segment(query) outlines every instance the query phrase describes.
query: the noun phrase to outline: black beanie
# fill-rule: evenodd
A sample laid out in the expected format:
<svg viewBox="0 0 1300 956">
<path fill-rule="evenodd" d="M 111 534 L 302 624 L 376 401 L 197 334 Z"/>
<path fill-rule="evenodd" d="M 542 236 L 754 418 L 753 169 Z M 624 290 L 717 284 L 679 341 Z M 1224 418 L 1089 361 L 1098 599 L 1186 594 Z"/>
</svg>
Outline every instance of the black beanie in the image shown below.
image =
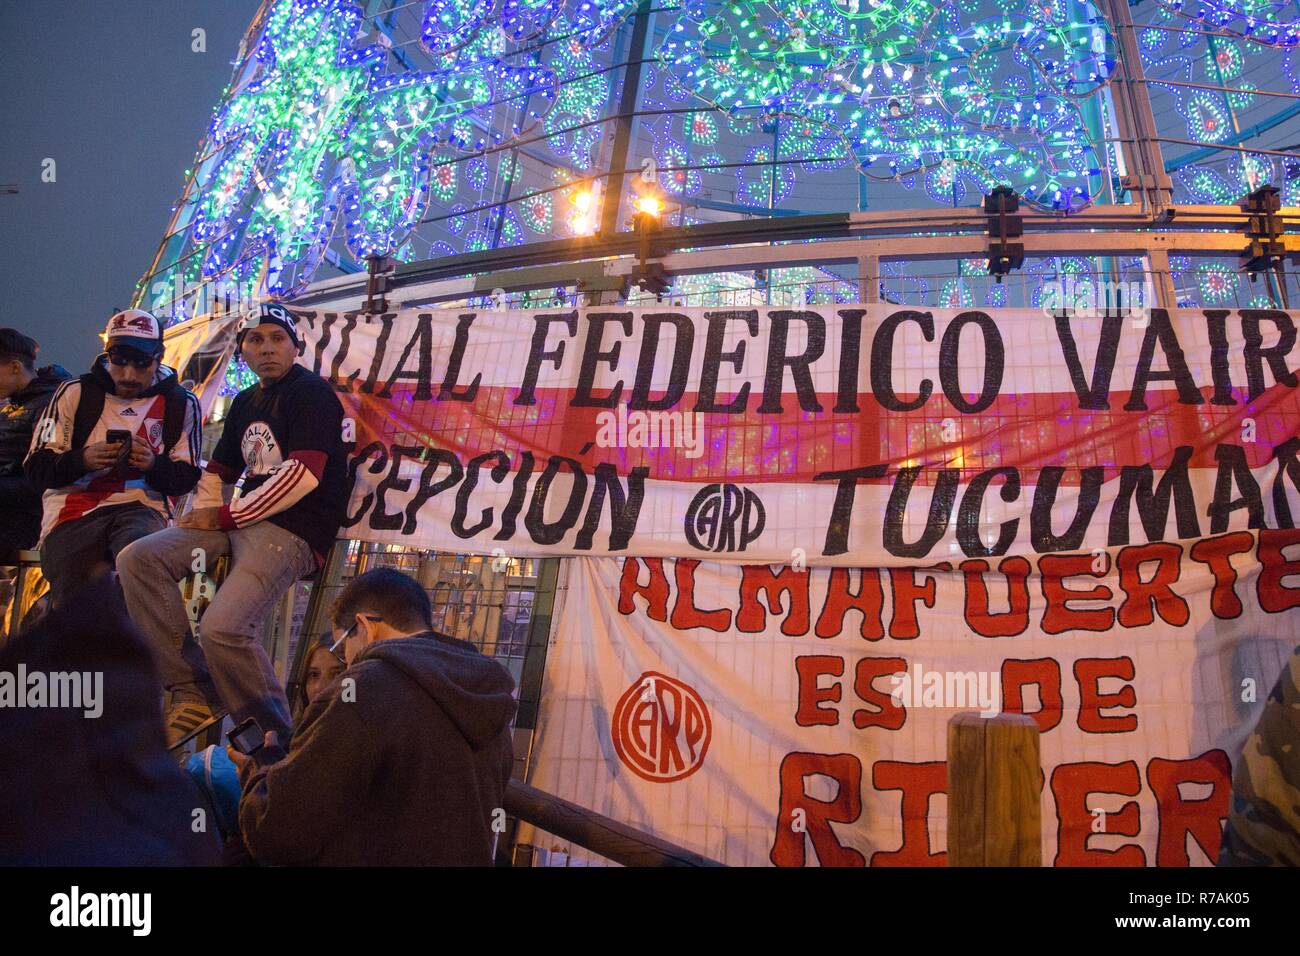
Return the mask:
<svg viewBox="0 0 1300 956">
<path fill-rule="evenodd" d="M 300 347 L 302 343 L 297 332 L 295 319 L 292 313 L 285 307 L 278 303 L 265 303 L 260 306 L 260 314 L 257 322 L 241 328 L 237 337 L 237 348 L 241 350 L 244 336 L 250 328 L 265 324 L 274 324 L 284 329 L 295 345 Z"/>
</svg>

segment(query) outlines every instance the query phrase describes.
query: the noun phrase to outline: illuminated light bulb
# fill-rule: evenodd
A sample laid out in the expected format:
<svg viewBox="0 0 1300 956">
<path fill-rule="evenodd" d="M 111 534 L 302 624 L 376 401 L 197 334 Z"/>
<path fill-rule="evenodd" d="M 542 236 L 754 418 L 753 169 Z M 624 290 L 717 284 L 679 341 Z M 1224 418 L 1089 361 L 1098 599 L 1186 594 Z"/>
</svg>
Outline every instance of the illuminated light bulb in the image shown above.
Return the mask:
<svg viewBox="0 0 1300 956">
<path fill-rule="evenodd" d="M 575 194 L 572 198 L 573 204 L 579 213 L 586 214 L 591 210 L 594 204 L 594 194 L 589 190 L 583 190 Z"/>
<path fill-rule="evenodd" d="M 634 206 L 638 213 L 657 218 L 662 214 L 662 203 L 656 196 L 638 196 L 634 203 Z"/>
</svg>

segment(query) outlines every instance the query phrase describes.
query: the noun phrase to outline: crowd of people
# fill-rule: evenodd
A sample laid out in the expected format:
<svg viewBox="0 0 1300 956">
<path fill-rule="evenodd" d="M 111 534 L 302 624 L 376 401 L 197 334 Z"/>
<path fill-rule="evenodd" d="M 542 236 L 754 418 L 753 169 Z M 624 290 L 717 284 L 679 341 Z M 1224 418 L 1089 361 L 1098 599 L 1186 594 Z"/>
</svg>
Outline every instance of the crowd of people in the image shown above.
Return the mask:
<svg viewBox="0 0 1300 956">
<path fill-rule="evenodd" d="M 52 607 L 39 623 L 0 644 L 0 670 L 71 672 L 99 666 L 105 681 L 101 734 L 77 735 L 66 722 L 88 720 L 80 711 L 42 707 L 24 711 L 26 721 L 44 725 L 34 739 L 75 738 L 74 758 L 51 766 L 21 739 L 25 722 L 0 721 L 0 773 L 18 769 L 23 786 L 0 788 L 0 827 L 23 836 L 0 839 L 0 863 L 213 862 L 218 837 L 225 860 L 273 864 L 489 864 L 512 760 L 513 680 L 502 666 L 466 643 L 435 631 L 428 594 L 409 576 L 380 568 L 350 581 L 332 609 L 333 634 L 307 654 L 306 698 L 292 709 L 261 640 L 264 622 L 288 587 L 318 572 L 344 519 L 348 490 L 343 408 L 331 384 L 296 362 L 302 344 L 291 313 L 270 303 L 240 329 L 236 347 L 258 381 L 234 397 L 211 455 L 203 461 L 200 403 L 164 362 L 162 326 L 152 314 L 135 308 L 113 314 L 103 334 L 104 349 L 86 374 L 74 377 L 58 366 L 37 367 L 38 343 L 14 328 L 0 331 L 0 566 L 14 563 L 18 551 L 37 548 Z M 194 627 L 178 583 L 226 558 L 225 576 Z M 229 749 L 203 754 L 207 774 L 184 774 L 176 758 L 203 732 L 225 722 L 235 728 Z M 87 777 L 53 806 L 43 796 L 80 769 Z M 192 811 L 210 809 L 222 826 L 195 828 Z M 119 790 L 106 805 L 87 783 Z M 188 495 L 191 507 L 177 515 L 177 503 Z"/>
</svg>

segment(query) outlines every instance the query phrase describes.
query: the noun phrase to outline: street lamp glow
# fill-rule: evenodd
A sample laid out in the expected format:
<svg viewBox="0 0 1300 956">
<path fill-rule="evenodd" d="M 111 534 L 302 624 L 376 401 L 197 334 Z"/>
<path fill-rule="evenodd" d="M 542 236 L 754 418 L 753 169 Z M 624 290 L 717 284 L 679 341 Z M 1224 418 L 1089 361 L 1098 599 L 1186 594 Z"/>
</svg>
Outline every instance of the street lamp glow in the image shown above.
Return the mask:
<svg viewBox="0 0 1300 956">
<path fill-rule="evenodd" d="M 635 201 L 634 206 L 638 213 L 656 218 L 660 217 L 662 210 L 662 203 L 657 197 L 647 195 L 638 197 Z"/>
</svg>

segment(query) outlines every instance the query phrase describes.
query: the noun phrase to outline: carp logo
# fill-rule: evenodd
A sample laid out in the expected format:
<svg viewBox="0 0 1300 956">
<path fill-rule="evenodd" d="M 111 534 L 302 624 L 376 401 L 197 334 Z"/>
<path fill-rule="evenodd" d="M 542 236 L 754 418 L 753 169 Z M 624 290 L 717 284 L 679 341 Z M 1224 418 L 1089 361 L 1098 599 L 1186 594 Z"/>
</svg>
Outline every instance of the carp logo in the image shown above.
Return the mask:
<svg viewBox="0 0 1300 956">
<path fill-rule="evenodd" d="M 711 719 L 707 708 L 698 693 L 687 684 L 657 672 L 644 672 L 620 698 L 612 717 L 612 736 L 616 752 L 625 765 L 640 777 L 653 782 L 668 783 L 689 777 L 702 766 L 711 738 Z"/>
<path fill-rule="evenodd" d="M 689 505 L 685 522 L 685 534 L 690 545 L 696 549 L 717 552 L 743 551 L 762 533 L 765 522 L 765 510 L 758 496 L 751 490 L 737 485 L 713 483 L 700 490 Z"/>
</svg>

